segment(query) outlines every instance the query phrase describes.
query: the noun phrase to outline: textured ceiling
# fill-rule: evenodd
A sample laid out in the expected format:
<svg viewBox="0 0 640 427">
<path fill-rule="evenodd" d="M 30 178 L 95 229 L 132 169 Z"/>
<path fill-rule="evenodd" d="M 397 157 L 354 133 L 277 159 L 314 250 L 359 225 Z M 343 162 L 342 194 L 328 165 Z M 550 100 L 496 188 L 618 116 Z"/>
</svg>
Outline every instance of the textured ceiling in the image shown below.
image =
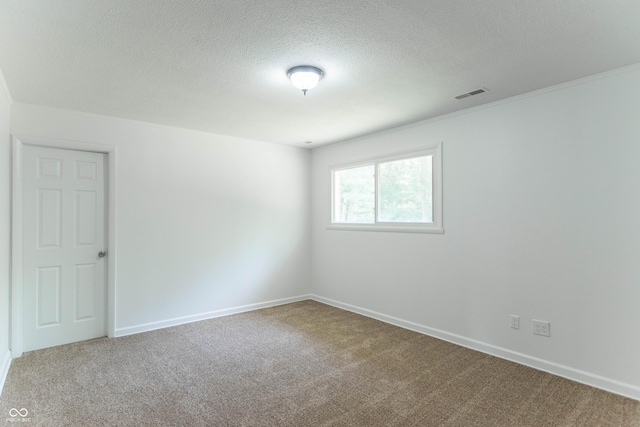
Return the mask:
<svg viewBox="0 0 640 427">
<path fill-rule="evenodd" d="M 0 65 L 14 101 L 75 110 L 291 145 L 313 140 L 312 147 L 448 113 L 640 62 L 640 0 L 315 0 L 178 0 L 0 0 Z M 285 74 L 289 67 L 308 64 L 323 68 L 326 77 L 306 97 L 291 85 Z M 460 100 L 453 97 L 480 87 L 488 89 L 487 93 Z"/>
</svg>

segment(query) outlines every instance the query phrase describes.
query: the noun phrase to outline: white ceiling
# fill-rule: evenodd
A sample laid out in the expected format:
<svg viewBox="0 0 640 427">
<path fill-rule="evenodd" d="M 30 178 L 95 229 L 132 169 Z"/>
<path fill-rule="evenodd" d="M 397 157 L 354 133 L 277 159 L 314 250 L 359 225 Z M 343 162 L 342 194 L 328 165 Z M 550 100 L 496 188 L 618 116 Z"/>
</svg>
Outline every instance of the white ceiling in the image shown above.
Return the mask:
<svg viewBox="0 0 640 427">
<path fill-rule="evenodd" d="M 640 0 L 262 0 L 0 0 L 0 65 L 14 101 L 75 110 L 291 145 L 312 141 L 313 147 L 448 113 L 640 62 Z M 289 83 L 285 72 L 295 65 L 313 65 L 324 69 L 326 76 L 306 97 Z M 484 86 L 490 92 L 457 101 L 453 97 Z"/>
</svg>

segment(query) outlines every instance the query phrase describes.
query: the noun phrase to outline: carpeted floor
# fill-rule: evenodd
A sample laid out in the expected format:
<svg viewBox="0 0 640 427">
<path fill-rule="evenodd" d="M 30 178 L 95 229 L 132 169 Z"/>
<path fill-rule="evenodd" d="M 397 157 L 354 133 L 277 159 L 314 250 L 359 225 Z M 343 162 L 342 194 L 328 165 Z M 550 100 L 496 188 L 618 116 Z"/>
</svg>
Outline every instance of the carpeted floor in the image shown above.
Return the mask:
<svg viewBox="0 0 640 427">
<path fill-rule="evenodd" d="M 7 423 L 52 426 L 368 426 L 640 426 L 640 402 L 622 397 L 310 300 L 296 303 L 114 339 L 101 339 L 31 352 L 13 361 L 0 402 L 0 410 Z"/>
</svg>

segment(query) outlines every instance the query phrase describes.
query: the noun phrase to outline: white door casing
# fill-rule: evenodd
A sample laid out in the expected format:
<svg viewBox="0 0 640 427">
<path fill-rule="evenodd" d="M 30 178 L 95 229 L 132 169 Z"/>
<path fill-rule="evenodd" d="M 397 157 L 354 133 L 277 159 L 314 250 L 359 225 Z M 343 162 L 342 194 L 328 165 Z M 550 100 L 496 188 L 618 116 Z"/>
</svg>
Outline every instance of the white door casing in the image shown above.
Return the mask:
<svg viewBox="0 0 640 427">
<path fill-rule="evenodd" d="M 23 350 L 27 351 L 105 336 L 106 332 L 105 235 L 104 154 L 38 147 L 25 147 L 23 158 Z"/>
<path fill-rule="evenodd" d="M 25 288 L 23 273 L 23 260 L 24 256 L 23 243 L 26 224 L 23 224 L 23 201 L 25 197 L 23 185 L 23 152 L 31 146 L 36 147 L 54 148 L 93 153 L 103 153 L 106 176 L 105 202 L 107 206 L 105 220 L 107 231 L 106 242 L 109 248 L 108 256 L 103 258 L 104 267 L 106 271 L 106 316 L 106 336 L 115 337 L 116 313 L 116 303 L 117 236 L 116 232 L 117 226 L 116 216 L 117 208 L 117 146 L 110 145 L 26 136 L 19 136 L 13 135 L 12 175 L 11 266 L 11 327 L 10 348 L 12 357 L 20 357 L 25 350 L 23 343 L 23 292 Z"/>
</svg>

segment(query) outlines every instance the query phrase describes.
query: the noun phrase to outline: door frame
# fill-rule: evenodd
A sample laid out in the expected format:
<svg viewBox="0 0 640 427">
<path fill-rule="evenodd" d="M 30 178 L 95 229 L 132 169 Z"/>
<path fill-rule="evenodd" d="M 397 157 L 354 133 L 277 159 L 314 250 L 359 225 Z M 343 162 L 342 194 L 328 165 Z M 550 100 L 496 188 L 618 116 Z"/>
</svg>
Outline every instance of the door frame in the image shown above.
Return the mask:
<svg viewBox="0 0 640 427">
<path fill-rule="evenodd" d="M 10 339 L 11 353 L 12 358 L 20 357 L 23 353 L 23 330 L 22 326 L 23 288 L 23 151 L 24 145 L 46 148 L 66 149 L 80 151 L 102 153 L 106 155 L 107 167 L 106 194 L 107 211 L 105 216 L 107 231 L 105 246 L 108 250 L 106 276 L 106 315 L 107 335 L 110 339 L 115 336 L 116 290 L 116 217 L 117 147 L 107 145 L 25 136 L 12 135 L 12 214 L 11 227 L 12 231 L 11 246 L 11 317 Z"/>
</svg>

